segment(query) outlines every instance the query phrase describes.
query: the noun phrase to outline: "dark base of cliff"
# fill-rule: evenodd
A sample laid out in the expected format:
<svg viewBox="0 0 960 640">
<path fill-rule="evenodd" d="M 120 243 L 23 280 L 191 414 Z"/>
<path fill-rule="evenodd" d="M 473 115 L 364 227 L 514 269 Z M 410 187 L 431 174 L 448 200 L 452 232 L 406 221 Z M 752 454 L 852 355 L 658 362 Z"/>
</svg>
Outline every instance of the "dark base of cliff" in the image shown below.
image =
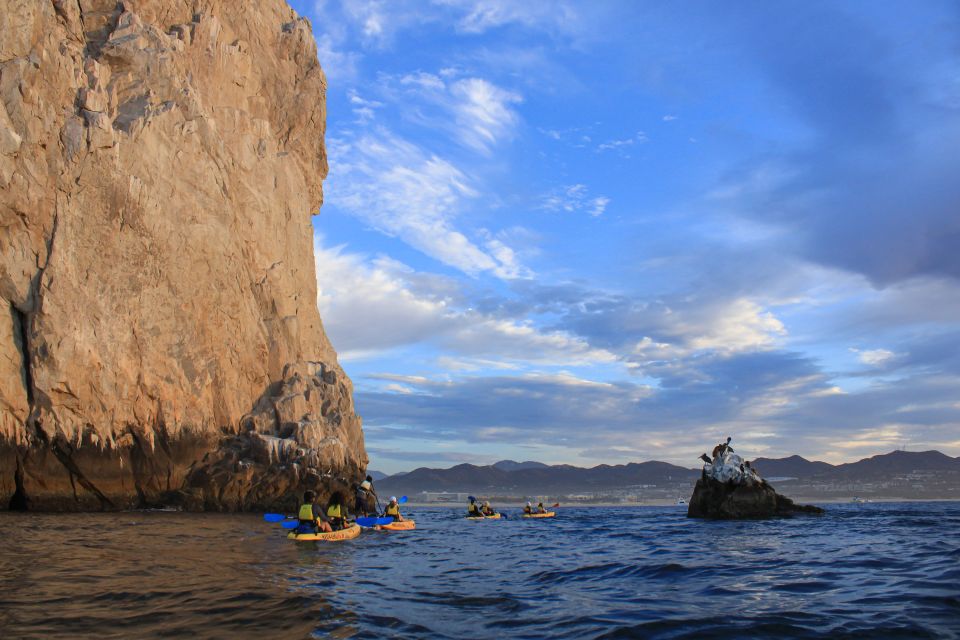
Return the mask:
<svg viewBox="0 0 960 640">
<path fill-rule="evenodd" d="M 765 481 L 759 483 L 751 481 L 744 484 L 723 483 L 708 477 L 698 480 L 688 506 L 688 517 L 716 519 L 745 519 L 790 516 L 798 514 L 822 514 L 825 510 L 811 505 L 797 505 L 790 499 L 779 494 Z"/>
<path fill-rule="evenodd" d="M 115 511 L 162 508 L 173 508 L 189 511 L 295 511 L 306 489 L 313 490 L 323 502 L 335 491 L 341 492 L 353 504 L 353 488 L 362 478 L 361 469 L 337 467 L 318 468 L 274 458 L 256 448 L 260 441 L 249 434 L 219 437 L 204 436 L 175 439 L 155 447 L 143 446 L 139 439 L 113 450 L 102 449 L 89 442 L 76 446 L 58 439 L 51 443 L 24 447 L 0 441 L 0 510 L 56 512 L 83 511 Z"/>
</svg>

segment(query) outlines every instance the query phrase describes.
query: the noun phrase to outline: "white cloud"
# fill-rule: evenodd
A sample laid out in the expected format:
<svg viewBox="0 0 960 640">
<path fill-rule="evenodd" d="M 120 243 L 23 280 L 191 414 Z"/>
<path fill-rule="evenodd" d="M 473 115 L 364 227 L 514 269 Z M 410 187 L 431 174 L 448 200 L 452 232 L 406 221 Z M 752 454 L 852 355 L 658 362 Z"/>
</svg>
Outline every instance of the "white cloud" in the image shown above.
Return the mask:
<svg viewBox="0 0 960 640">
<path fill-rule="evenodd" d="M 493 145 L 510 135 L 520 119 L 510 105 L 522 102 L 522 97 L 515 93 L 504 90 L 483 79 L 477 78 L 468 78 L 451 84 L 451 94 L 459 100 L 455 105 L 456 121 L 460 128 L 463 141 L 469 146 L 484 153 L 489 153 Z"/>
<path fill-rule="evenodd" d="M 679 328 L 691 336 L 690 346 L 695 349 L 706 349 L 731 352 L 749 349 L 765 348 L 772 347 L 778 337 L 786 335 L 786 329 L 783 324 L 772 312 L 766 311 L 759 305 L 751 300 L 740 298 L 727 303 L 712 320 L 709 326 L 685 327 L 681 324 Z"/>
<path fill-rule="evenodd" d="M 393 102 L 404 105 L 403 117 L 433 131 L 444 131 L 454 140 L 474 151 L 488 156 L 495 146 L 512 138 L 520 122 L 520 117 L 514 106 L 524 101 L 520 94 L 500 87 L 485 79 L 477 77 L 454 79 L 456 72 L 436 74 L 418 71 L 398 76 L 383 74 L 379 76 L 380 88 Z"/>
<path fill-rule="evenodd" d="M 850 350 L 858 354 L 859 361 L 869 366 L 878 367 L 882 366 L 893 358 L 896 354 L 891 351 L 884 349 L 864 350 L 852 349 Z"/>
<path fill-rule="evenodd" d="M 605 211 L 606 207 L 611 200 L 603 195 L 590 200 L 588 211 L 589 215 L 596 217 L 602 215 Z"/>
<path fill-rule="evenodd" d="M 322 241 L 319 237 L 315 243 L 315 258 L 318 286 L 318 305 L 326 330 L 344 359 L 348 360 L 360 352 L 375 352 L 418 341 L 445 328 L 445 317 L 448 312 L 446 299 L 440 296 L 415 295 L 410 289 L 409 284 L 391 263 L 369 263 L 362 255 L 345 253 L 342 246 L 329 248 L 322 246 Z"/>
<path fill-rule="evenodd" d="M 638 131 L 635 136 L 623 139 L 615 139 L 598 145 L 596 149 L 598 153 L 611 150 L 618 150 L 622 152 L 627 148 L 637 144 L 642 144 L 648 142 L 649 140 L 644 131 Z"/>
<path fill-rule="evenodd" d="M 438 91 L 442 91 L 446 88 L 446 84 L 440 76 L 424 72 L 419 71 L 414 73 L 403 75 L 399 81 L 401 85 L 408 86 L 417 86 L 423 89 Z"/>
<path fill-rule="evenodd" d="M 616 357 L 608 351 L 591 347 L 587 341 L 564 331 L 543 331 L 529 322 L 492 317 L 459 304 L 448 292 L 441 278 L 426 278 L 398 261 L 347 253 L 342 246 L 327 248 L 318 235 L 315 246 L 319 309 L 327 332 L 345 360 L 372 356 L 380 352 L 407 345 L 432 343 L 443 348 L 447 357 L 461 357 L 475 364 L 492 360 L 499 363 L 495 368 L 509 368 L 518 364 L 535 364 L 569 366 L 616 362 Z M 409 385 L 414 381 L 394 379 Z"/>
<path fill-rule="evenodd" d="M 576 11 L 566 2 L 518 2 L 514 0 L 434 0 L 435 4 L 451 7 L 459 11 L 460 15 L 456 23 L 457 29 L 463 33 L 479 34 L 498 27 L 514 24 L 541 31 L 571 34 L 579 31 L 583 21 Z"/>
<path fill-rule="evenodd" d="M 315 38 L 317 49 L 317 56 L 327 80 L 348 81 L 356 78 L 361 57 L 356 51 L 345 51 L 341 48 L 343 44 L 334 33 L 327 32 L 321 33 L 317 31 Z"/>
<path fill-rule="evenodd" d="M 668 122 L 673 121 L 678 119 L 678 116 L 674 115 L 667 114 L 662 117 L 663 122 Z"/>
<path fill-rule="evenodd" d="M 331 156 L 331 170 L 327 188 L 328 201 L 347 210 L 382 232 L 395 236 L 431 257 L 471 275 L 487 272 L 506 278 L 518 277 L 522 270 L 511 250 L 501 243 L 492 245 L 492 253 L 483 250 L 454 227 L 454 221 L 469 200 L 478 195 L 466 175 L 451 163 L 380 127 L 355 139 L 331 139 L 328 145 Z"/>
<path fill-rule="evenodd" d="M 575 184 L 563 187 L 543 197 L 541 206 L 544 210 L 557 212 L 561 211 L 573 213 L 578 212 L 584 212 L 595 217 L 602 215 L 611 201 L 607 196 L 588 197 L 588 188 L 583 184 Z"/>
</svg>

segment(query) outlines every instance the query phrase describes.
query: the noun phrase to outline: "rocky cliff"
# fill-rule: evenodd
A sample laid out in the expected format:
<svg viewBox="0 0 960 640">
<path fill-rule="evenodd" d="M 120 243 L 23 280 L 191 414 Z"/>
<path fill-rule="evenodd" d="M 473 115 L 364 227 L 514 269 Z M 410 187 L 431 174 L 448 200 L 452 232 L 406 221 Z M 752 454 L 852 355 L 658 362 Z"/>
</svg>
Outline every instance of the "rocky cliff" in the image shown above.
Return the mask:
<svg viewBox="0 0 960 640">
<path fill-rule="evenodd" d="M 319 210 L 327 164 L 324 146 L 325 84 L 310 27 L 281 0 L 2 0 L 0 14 L 0 485 L 0 508 L 63 509 L 110 509 L 173 503 L 196 509 L 252 509 L 292 502 L 305 487 L 327 492 L 353 481 L 367 465 L 360 420 L 353 410 L 351 383 L 338 365 L 317 311 L 311 216 Z"/>
</svg>

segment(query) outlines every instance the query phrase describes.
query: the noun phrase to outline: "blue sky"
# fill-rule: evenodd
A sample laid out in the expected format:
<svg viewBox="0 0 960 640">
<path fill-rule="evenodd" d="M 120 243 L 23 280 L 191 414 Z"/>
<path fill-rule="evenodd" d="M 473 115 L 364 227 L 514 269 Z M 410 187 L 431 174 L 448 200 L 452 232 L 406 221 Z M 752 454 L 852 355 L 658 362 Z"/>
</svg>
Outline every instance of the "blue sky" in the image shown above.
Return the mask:
<svg viewBox="0 0 960 640">
<path fill-rule="evenodd" d="M 535 2 L 480 0 L 294 2 L 293 7 L 311 20 L 328 83 L 326 202 L 314 221 L 320 315 L 355 388 L 372 467 L 386 472 L 512 458 L 587 465 L 656 459 L 694 466 L 698 454 L 729 434 L 748 457 L 794 454 L 838 463 L 904 447 L 960 453 L 960 9 L 952 2 Z"/>
</svg>

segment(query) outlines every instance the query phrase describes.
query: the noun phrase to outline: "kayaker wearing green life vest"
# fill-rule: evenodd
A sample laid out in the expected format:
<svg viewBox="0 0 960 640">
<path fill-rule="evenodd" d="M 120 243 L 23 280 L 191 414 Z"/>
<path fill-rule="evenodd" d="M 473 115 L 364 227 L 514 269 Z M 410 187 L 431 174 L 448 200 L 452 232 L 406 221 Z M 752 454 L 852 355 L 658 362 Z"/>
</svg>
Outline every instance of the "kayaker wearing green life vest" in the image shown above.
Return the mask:
<svg viewBox="0 0 960 640">
<path fill-rule="evenodd" d="M 537 513 L 543 514 L 548 512 L 547 511 L 543 503 L 539 501 L 537 508 Z"/>
<path fill-rule="evenodd" d="M 527 502 L 525 508 L 524 506 L 523 513 L 526 514 L 531 514 L 533 513 L 532 504 L 531 502 Z"/>
<path fill-rule="evenodd" d="M 299 527 L 304 532 L 328 532 L 332 531 L 331 527 L 319 506 L 315 503 L 316 497 L 314 491 L 305 491 L 303 499 L 303 503 L 300 508 L 298 513 Z"/>
<path fill-rule="evenodd" d="M 482 515 L 487 516 L 492 516 L 497 514 L 490 505 L 489 501 L 485 501 L 482 508 Z"/>
<path fill-rule="evenodd" d="M 386 507 L 384 511 L 384 517 L 391 517 L 395 521 L 403 521 L 402 515 L 400 514 L 399 505 L 396 497 L 391 497 L 390 501 Z"/>
<path fill-rule="evenodd" d="M 327 508 L 326 515 L 334 530 L 340 530 L 346 527 L 349 514 L 344 504 L 344 500 L 341 493 L 337 492 L 332 495 Z"/>
</svg>

